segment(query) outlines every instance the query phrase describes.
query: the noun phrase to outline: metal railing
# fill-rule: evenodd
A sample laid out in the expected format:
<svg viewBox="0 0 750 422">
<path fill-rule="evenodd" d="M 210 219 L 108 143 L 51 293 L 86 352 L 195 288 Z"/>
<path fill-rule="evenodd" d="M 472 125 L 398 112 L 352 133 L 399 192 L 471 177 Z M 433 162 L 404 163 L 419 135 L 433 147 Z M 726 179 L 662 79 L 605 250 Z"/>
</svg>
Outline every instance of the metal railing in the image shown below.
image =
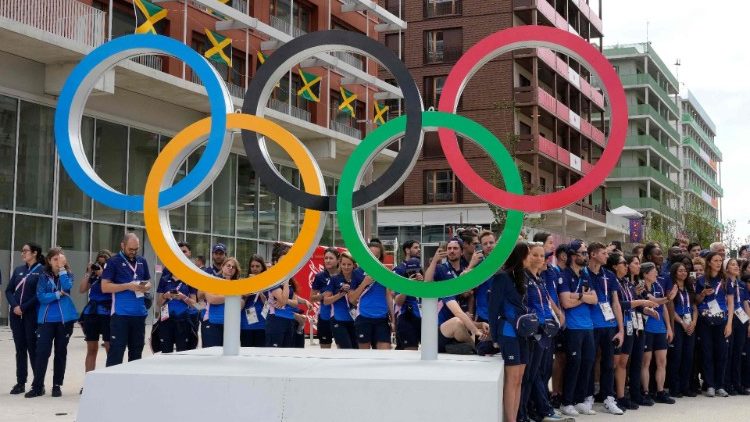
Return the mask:
<svg viewBox="0 0 750 422">
<path fill-rule="evenodd" d="M 651 87 L 653 91 L 657 94 L 662 101 L 674 114 L 678 114 L 678 107 L 675 100 L 650 74 L 630 74 L 628 75 L 620 75 L 620 79 L 623 85 L 627 88 L 634 85 L 647 85 Z"/>
<path fill-rule="evenodd" d="M 105 41 L 105 23 L 106 13 L 76 0 L 3 0 L 0 3 L 0 16 L 74 41 L 90 47 L 97 47 Z"/>
<path fill-rule="evenodd" d="M 247 0 L 232 0 L 226 4 L 235 9 L 244 13 L 247 13 Z M 217 15 L 217 12 L 201 3 L 197 2 L 193 0 L 190 0 L 189 4 L 207 13 Z"/>
<path fill-rule="evenodd" d="M 627 139 L 626 147 L 649 147 L 657 152 L 664 159 L 678 169 L 680 166 L 680 162 L 676 155 L 670 151 L 667 147 L 662 144 L 656 139 L 648 135 L 641 135 L 637 136 L 628 136 Z"/>
<path fill-rule="evenodd" d="M 341 51 L 335 51 L 330 53 L 335 57 L 352 66 L 360 70 L 364 70 L 364 66 L 363 61 L 360 57 L 358 57 L 353 54 L 347 52 Z"/>
<path fill-rule="evenodd" d="M 330 122 L 330 128 L 338 132 L 352 137 L 356 139 L 361 139 L 361 131 L 348 125 L 332 120 Z"/>
<path fill-rule="evenodd" d="M 695 130 L 698 135 L 721 160 L 723 158 L 721 152 L 718 148 L 714 143 L 711 137 L 698 123 L 689 113 L 682 113 L 682 122 L 688 124 Z"/>
<path fill-rule="evenodd" d="M 649 104 L 642 104 L 632 105 L 629 105 L 629 113 L 631 118 L 637 115 L 644 115 L 649 116 L 657 122 L 667 134 L 676 140 L 680 139 L 678 131 L 668 120 Z"/>
<path fill-rule="evenodd" d="M 133 57 L 129 60 L 159 71 L 163 71 L 163 58 L 158 55 L 141 55 L 139 56 Z"/>
<path fill-rule="evenodd" d="M 279 30 L 294 37 L 298 37 L 307 33 L 306 31 L 290 24 L 290 22 L 286 20 L 276 16 L 270 15 L 270 25 L 274 28 Z M 291 26 L 291 32 L 289 31 Z"/>
<path fill-rule="evenodd" d="M 674 181 L 670 179 L 668 175 L 661 172 L 660 171 L 649 166 L 640 166 L 636 167 L 615 167 L 608 177 L 608 179 L 650 179 L 659 183 L 668 189 L 673 192 L 679 192 L 679 185 Z"/>
<path fill-rule="evenodd" d="M 291 115 L 293 117 L 309 122 L 311 121 L 311 113 L 308 111 L 295 106 L 283 101 L 281 101 L 275 98 L 270 98 L 267 107 L 280 112 Z"/>
</svg>

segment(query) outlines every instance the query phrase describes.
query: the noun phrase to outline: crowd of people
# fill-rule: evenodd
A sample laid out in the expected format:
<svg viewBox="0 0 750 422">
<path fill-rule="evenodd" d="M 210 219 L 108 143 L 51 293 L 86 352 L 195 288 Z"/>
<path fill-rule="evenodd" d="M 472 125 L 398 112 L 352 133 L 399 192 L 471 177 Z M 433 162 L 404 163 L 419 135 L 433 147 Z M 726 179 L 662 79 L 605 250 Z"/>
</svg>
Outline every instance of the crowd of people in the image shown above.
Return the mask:
<svg viewBox="0 0 750 422">
<path fill-rule="evenodd" d="M 750 348 L 748 318 L 750 310 L 748 247 L 740 248 L 738 259 L 728 257 L 724 245 L 716 242 L 706 247 L 678 238 L 665 254 L 660 244 L 651 242 L 624 253 L 619 242 L 604 244 L 579 240 L 556 246 L 550 233 L 535 233 L 531 242 L 520 238 L 500 271 L 473 290 L 438 300 L 438 347 L 439 353 L 501 355 L 506 369 L 502 405 L 506 421 L 559 420 L 596 413 L 592 405 L 599 400 L 606 412 L 617 414 L 702 393 L 709 397 L 750 394 Z M 152 305 L 159 315 L 149 337 L 154 352 L 167 353 L 223 345 L 225 297 L 197 290 L 164 268 L 154 294 L 147 260 L 138 254 L 141 240 L 130 232 L 122 241 L 117 254 L 102 249 L 77 281 L 61 247 L 45 252 L 35 242 L 22 245 L 23 264 L 15 268 L 5 289 L 16 350 L 16 383 L 10 392 L 31 398 L 46 394 L 44 380 L 51 354 L 54 349 L 52 396 L 60 397 L 65 371 L 68 343 L 76 321 L 81 324 L 87 345 L 85 371 L 94 370 L 101 342 L 105 350 L 107 367 L 123 363 L 126 349 L 129 362 L 141 358 L 146 339 L 146 318 Z M 354 257 L 333 247 L 324 252 L 324 268 L 313 277 L 309 298 L 303 298 L 294 279 L 287 280 L 268 291 L 242 296 L 241 347 L 305 347 L 305 325 L 312 320 L 321 348 L 392 349 L 417 350 L 421 342 L 421 299 L 389 290 L 358 267 Z M 423 260 L 421 245 L 413 239 L 402 243 L 399 253 L 403 256 L 392 271 L 416 282 L 446 282 L 472 270 L 495 249 L 496 239 L 492 232 L 466 228 L 441 244 L 432 258 Z M 275 243 L 270 264 L 258 255 L 237 259 L 220 243 L 212 247 L 210 260 L 193 256 L 189 243 L 179 243 L 181 251 L 207 273 L 228 280 L 260 274 L 287 254 L 289 245 Z M 90 299 L 79 314 L 69 294 L 75 286 Z M 373 238 L 368 244 L 371 254 L 384 263 L 386 254 L 382 242 Z M 27 393 L 30 361 L 33 378 Z"/>
</svg>

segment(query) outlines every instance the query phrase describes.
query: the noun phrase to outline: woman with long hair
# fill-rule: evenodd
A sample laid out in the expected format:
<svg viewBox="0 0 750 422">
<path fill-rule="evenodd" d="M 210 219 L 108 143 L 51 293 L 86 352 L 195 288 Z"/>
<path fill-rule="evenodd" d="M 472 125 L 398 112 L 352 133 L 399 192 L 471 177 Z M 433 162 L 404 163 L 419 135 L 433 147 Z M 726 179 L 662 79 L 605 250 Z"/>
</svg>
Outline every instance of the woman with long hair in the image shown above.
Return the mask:
<svg viewBox="0 0 750 422">
<path fill-rule="evenodd" d="M 704 380 L 707 388 L 705 393 L 707 397 L 714 397 L 718 395 L 722 397 L 729 397 L 724 384 L 729 348 L 729 339 L 732 335 L 734 314 L 734 283 L 727 280 L 723 270 L 723 256 L 715 252 L 710 252 L 706 257 L 706 266 L 705 275 L 697 280 L 696 288 L 699 317 L 698 330 L 698 337 L 701 345 L 702 365 Z"/>
<path fill-rule="evenodd" d="M 23 263 L 14 269 L 5 290 L 5 294 L 9 307 L 9 322 L 15 347 L 16 371 L 16 384 L 11 388 L 10 395 L 25 393 L 25 385 L 28 379 L 28 362 L 30 362 L 33 370 L 36 359 L 37 337 L 36 333 L 37 327 L 37 312 L 39 305 L 36 294 L 38 275 L 44 271 L 45 259 L 40 246 L 32 242 L 22 244 L 21 255 Z"/>
<path fill-rule="evenodd" d="M 68 343 L 73 331 L 74 324 L 79 316 L 70 295 L 73 285 L 74 277 L 70 270 L 65 256 L 62 249 L 58 247 L 48 250 L 44 272 L 39 277 L 36 288 L 36 295 L 40 305 L 37 317 L 38 326 L 37 333 L 37 352 L 34 367 L 34 378 L 31 390 L 25 394 L 26 399 L 45 395 L 44 381 L 49 359 L 54 346 L 53 382 L 52 397 L 60 397 L 66 368 Z"/>
<path fill-rule="evenodd" d="M 217 346 L 223 346 L 225 296 L 217 295 L 206 292 L 205 297 L 207 305 L 203 320 L 204 332 L 203 330 L 202 348 Z M 220 268 L 221 276 L 226 280 L 235 280 L 239 279 L 241 272 L 241 268 L 237 259 L 233 257 L 230 257 L 225 259 Z"/>
<path fill-rule="evenodd" d="M 729 389 L 728 393 L 731 395 L 747 395 L 742 384 L 742 353 L 750 331 L 748 328 L 748 314 L 750 314 L 750 307 L 748 303 L 749 298 L 747 287 L 745 283 L 741 278 L 741 270 L 737 259 L 729 258 L 724 261 L 724 269 L 727 279 L 729 285 L 734 284 L 734 302 L 735 316 L 733 319 L 733 327 L 732 334 L 730 338 L 728 371 L 725 383 Z"/>
<path fill-rule="evenodd" d="M 357 278 L 353 280 L 347 297 L 350 304 L 356 306 L 357 315 L 354 323 L 358 348 L 363 349 L 377 348 L 383 350 L 389 350 L 391 346 L 391 334 L 395 323 L 392 291 L 359 270 L 354 270 L 360 272 Z M 385 258 L 385 251 L 382 243 L 378 241 L 370 241 L 368 246 L 374 257 L 383 263 Z"/>
<path fill-rule="evenodd" d="M 658 316 L 646 319 L 645 328 L 645 345 L 641 369 L 641 385 L 644 390 L 643 397 L 650 397 L 648 390 L 650 378 L 650 367 L 652 356 L 655 356 L 656 364 L 655 378 L 657 391 L 653 398 L 656 403 L 674 404 L 675 402 L 664 389 L 666 370 L 667 350 L 673 336 L 669 313 L 665 305 L 659 305 L 654 309 Z M 645 284 L 644 296 L 657 303 L 661 299 L 666 297 L 666 293 L 663 287 L 657 280 L 658 272 L 656 266 L 651 262 L 644 262 L 641 266 L 641 276 Z"/>
<path fill-rule="evenodd" d="M 268 296 L 268 306 L 269 312 L 266 321 L 266 347 L 287 348 L 291 348 L 295 346 L 294 340 L 295 330 L 295 315 L 298 308 L 298 299 L 295 293 L 296 285 L 293 279 L 285 281 L 281 284 L 270 290 Z M 272 255 L 272 265 L 275 265 L 288 252 L 289 247 L 281 243 L 276 243 Z"/>
<path fill-rule="evenodd" d="M 674 284 L 673 291 L 675 292 L 673 298 L 675 312 L 673 325 L 674 339 L 668 353 L 668 370 L 670 395 L 679 398 L 684 396 L 695 397 L 694 393 L 690 390 L 690 381 L 693 371 L 694 350 L 696 343 L 696 336 L 695 332 L 698 321 L 698 313 L 695 301 L 695 280 L 689 276 L 688 268 L 681 262 L 676 262 L 670 269 L 671 278 Z"/>
<path fill-rule="evenodd" d="M 521 388 L 524 372 L 529 359 L 529 347 L 527 337 L 518 337 L 515 325 L 518 317 L 528 313 L 523 299 L 527 292 L 525 263 L 529 254 L 529 245 L 524 242 L 519 242 L 515 246 L 503 267 L 492 279 L 489 295 L 489 310 L 490 332 L 493 342 L 500 346 L 505 366 L 503 392 L 503 409 L 506 422 L 516 422 L 521 402 Z"/>
<path fill-rule="evenodd" d="M 635 287 L 631 280 L 638 279 L 630 276 L 640 272 L 640 264 L 637 256 L 624 257 L 621 253 L 614 252 L 608 257 L 606 268 L 616 275 L 619 285 L 621 294 L 618 296 L 623 314 L 623 322 L 625 329 L 625 335 L 622 344 L 615 349 L 614 363 L 615 371 L 615 389 L 617 404 L 620 409 L 627 410 L 633 410 L 638 409 L 638 405 L 625 396 L 625 387 L 627 376 L 627 367 L 630 356 L 634 352 L 634 345 L 638 336 L 637 324 L 638 312 L 642 312 L 642 307 L 656 307 L 655 303 L 649 300 L 637 298 Z M 642 345 L 638 353 L 642 354 Z"/>
<path fill-rule="evenodd" d="M 529 420 L 530 402 L 534 403 L 534 408 L 539 418 L 558 419 L 549 401 L 547 387 L 543 379 L 542 371 L 548 357 L 552 353 L 553 339 L 560 327 L 553 312 L 556 307 L 546 287 L 545 281 L 540 276 L 542 270 L 546 268 L 544 242 L 531 242 L 529 246 L 529 253 L 524 262 L 526 285 L 525 305 L 528 311 L 536 314 L 541 326 L 538 335 L 528 338 L 529 350 L 529 360 L 523 376 L 520 404 L 518 412 L 518 419 L 522 421 Z"/>
<path fill-rule="evenodd" d="M 323 303 L 326 305 L 332 305 L 333 309 L 331 319 L 332 332 L 338 348 L 343 349 L 353 349 L 357 344 L 357 339 L 355 334 L 354 319 L 352 314 L 356 309 L 351 306 L 347 297 L 352 285 L 360 283 L 363 277 L 361 272 L 355 272 L 356 262 L 350 254 L 345 252 L 341 254 L 339 263 L 340 269 L 340 274 L 333 278 L 332 282 L 325 288 Z"/>
<path fill-rule="evenodd" d="M 316 274 L 311 285 L 311 291 L 310 302 L 320 302 L 317 319 L 317 329 L 319 344 L 322 349 L 330 349 L 333 341 L 332 327 L 330 319 L 332 307 L 323 303 L 323 292 L 332 281 L 340 272 L 339 265 L 340 252 L 336 248 L 330 247 L 324 251 L 324 269 Z"/>
<path fill-rule="evenodd" d="M 243 308 L 241 318 L 241 333 L 240 337 L 241 347 L 265 347 L 265 329 L 267 313 L 267 309 L 265 306 L 267 298 L 264 292 L 259 292 L 252 294 L 243 296 Z M 251 256 L 248 265 L 249 277 L 255 276 L 267 270 L 265 260 L 259 255 L 256 254 Z"/>
</svg>

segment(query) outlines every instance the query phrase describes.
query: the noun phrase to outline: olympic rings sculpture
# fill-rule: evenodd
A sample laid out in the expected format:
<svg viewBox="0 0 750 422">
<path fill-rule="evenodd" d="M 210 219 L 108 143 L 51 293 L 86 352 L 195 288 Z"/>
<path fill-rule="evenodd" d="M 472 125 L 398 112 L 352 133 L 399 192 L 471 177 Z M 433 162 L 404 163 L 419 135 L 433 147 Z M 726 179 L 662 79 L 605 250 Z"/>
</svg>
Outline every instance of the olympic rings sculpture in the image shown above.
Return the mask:
<svg viewBox="0 0 750 422">
<path fill-rule="evenodd" d="M 424 111 L 419 91 L 406 66 L 387 47 L 364 35 L 345 31 L 321 31 L 302 35 L 278 48 L 260 68 L 248 87 L 241 113 L 234 113 L 228 90 L 218 73 L 201 55 L 176 40 L 157 35 L 131 35 L 118 38 L 95 49 L 76 66 L 63 87 L 55 117 L 55 136 L 61 162 L 73 181 L 90 197 L 112 208 L 144 212 L 146 232 L 158 257 L 178 278 L 203 291 L 224 295 L 239 295 L 266 290 L 293 276 L 309 259 L 321 239 L 327 214 L 336 211 L 344 244 L 367 273 L 387 287 L 412 296 L 437 298 L 456 294 L 475 287 L 493 275 L 511 253 L 523 223 L 523 212 L 539 212 L 563 207 L 589 194 L 602 183 L 616 164 L 624 146 L 627 127 L 627 108 L 624 90 L 615 71 L 603 55 L 583 39 L 559 29 L 537 26 L 522 26 L 499 31 L 481 40 L 464 54 L 448 75 L 437 111 Z M 603 155 L 588 175 L 562 191 L 536 196 L 524 195 L 517 167 L 502 143 L 488 129 L 469 119 L 455 114 L 458 100 L 469 79 L 486 63 L 516 48 L 545 47 L 565 53 L 580 63 L 587 63 L 602 83 L 610 108 L 610 133 Z M 382 266 L 365 245 L 355 211 L 376 204 L 395 190 L 407 178 L 419 155 L 424 132 L 437 130 L 445 156 L 459 179 L 481 199 L 507 210 L 506 224 L 495 249 L 476 269 L 448 282 L 423 283 L 401 277 Z M 180 131 L 158 156 L 148 176 L 143 197 L 116 192 L 97 175 L 87 159 L 79 131 L 85 103 L 99 77 L 122 60 L 142 54 L 166 54 L 182 60 L 194 70 L 206 86 L 212 114 Z M 404 115 L 377 128 L 358 144 L 343 169 L 338 196 L 328 196 L 320 169 L 304 144 L 281 126 L 264 118 L 265 106 L 277 80 L 296 64 L 316 54 L 340 49 L 370 56 L 391 72 L 404 96 Z M 231 149 L 230 129 L 240 129 L 248 160 L 269 190 L 306 211 L 298 239 L 280 262 L 258 276 L 237 280 L 225 281 L 200 271 L 182 254 L 173 236 L 167 211 L 188 203 L 213 183 L 223 167 Z M 478 144 L 492 159 L 503 175 L 506 192 L 483 179 L 470 167 L 458 146 L 456 132 Z M 278 173 L 264 145 L 267 137 L 288 152 L 300 172 L 305 191 L 292 186 Z M 389 143 L 402 136 L 402 145 L 390 167 L 374 182 L 362 187 L 363 171 Z M 178 183 L 171 185 L 182 162 L 202 144 L 206 136 L 206 149 L 195 167 Z"/>
</svg>

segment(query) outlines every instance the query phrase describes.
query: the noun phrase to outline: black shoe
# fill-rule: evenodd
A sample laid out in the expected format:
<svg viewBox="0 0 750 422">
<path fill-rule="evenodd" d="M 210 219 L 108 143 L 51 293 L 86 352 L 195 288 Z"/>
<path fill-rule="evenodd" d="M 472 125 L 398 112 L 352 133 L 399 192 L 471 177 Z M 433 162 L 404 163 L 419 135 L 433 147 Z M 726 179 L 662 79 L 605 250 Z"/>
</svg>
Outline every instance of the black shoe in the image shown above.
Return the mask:
<svg viewBox="0 0 750 422">
<path fill-rule="evenodd" d="M 560 407 L 562 402 L 562 398 L 561 395 L 557 394 L 558 395 L 552 395 L 550 399 L 550 403 L 553 408 L 558 408 Z"/>
<path fill-rule="evenodd" d="M 745 396 L 750 395 L 750 392 L 743 388 L 738 388 L 736 391 L 737 395 L 740 395 Z"/>
<path fill-rule="evenodd" d="M 696 392 L 692 390 L 689 390 L 682 393 L 684 397 L 691 397 L 689 398 L 697 397 L 697 393 Z"/>
<path fill-rule="evenodd" d="M 671 394 L 670 392 L 670 396 L 676 398 L 683 398 L 683 393 L 679 392 L 675 394 Z"/>
<path fill-rule="evenodd" d="M 14 386 L 10 392 L 11 395 L 15 395 L 20 394 L 25 392 L 25 384 L 22 384 L 21 383 L 14 385 Z"/>
<path fill-rule="evenodd" d="M 35 389 L 33 388 L 23 396 L 26 398 L 33 398 L 45 395 L 45 393 L 46 393 L 44 388 L 39 389 Z"/>
<path fill-rule="evenodd" d="M 616 400 L 619 408 L 624 411 L 631 410 L 636 410 L 640 407 L 635 403 L 628 398 L 624 397 Z"/>
<path fill-rule="evenodd" d="M 59 385 L 55 385 L 54 387 L 53 385 L 51 396 L 54 397 L 61 397 L 62 395 L 61 388 Z"/>
<path fill-rule="evenodd" d="M 605 398 L 601 393 L 598 393 L 594 395 L 594 399 L 595 403 L 603 403 Z"/>
<path fill-rule="evenodd" d="M 637 404 L 641 406 L 645 406 L 649 407 L 654 405 L 654 402 L 648 394 L 649 393 L 643 393 L 641 399 L 636 401 Z"/>
<path fill-rule="evenodd" d="M 675 400 L 670 397 L 665 391 L 661 391 L 656 393 L 655 398 L 655 402 L 665 404 L 675 404 Z"/>
</svg>

